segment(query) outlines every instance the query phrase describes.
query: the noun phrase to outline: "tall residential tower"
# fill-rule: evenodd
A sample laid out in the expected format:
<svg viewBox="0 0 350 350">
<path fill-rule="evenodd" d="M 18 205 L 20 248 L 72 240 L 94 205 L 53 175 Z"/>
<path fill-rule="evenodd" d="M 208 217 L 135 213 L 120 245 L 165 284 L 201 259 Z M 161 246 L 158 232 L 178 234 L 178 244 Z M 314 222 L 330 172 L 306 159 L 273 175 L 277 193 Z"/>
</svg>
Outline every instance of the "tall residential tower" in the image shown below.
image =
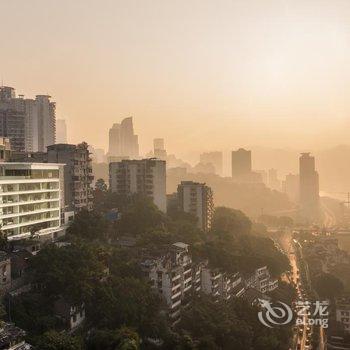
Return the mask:
<svg viewBox="0 0 350 350">
<path fill-rule="evenodd" d="M 132 116 L 127 118 L 123 119 L 121 123 L 115 123 L 109 131 L 109 148 L 108 155 L 111 157 L 116 157 L 135 158 L 139 156 L 139 151 L 138 136 L 134 134 L 133 123 Z"/>
<path fill-rule="evenodd" d="M 302 153 L 299 159 L 299 170 L 300 168 L 299 181 L 300 181 L 299 188 L 300 191 L 299 198 L 301 209 L 303 214 L 309 218 L 314 219 L 318 216 L 319 206 L 319 176 L 315 168 L 315 158 L 308 153 Z"/>
</svg>

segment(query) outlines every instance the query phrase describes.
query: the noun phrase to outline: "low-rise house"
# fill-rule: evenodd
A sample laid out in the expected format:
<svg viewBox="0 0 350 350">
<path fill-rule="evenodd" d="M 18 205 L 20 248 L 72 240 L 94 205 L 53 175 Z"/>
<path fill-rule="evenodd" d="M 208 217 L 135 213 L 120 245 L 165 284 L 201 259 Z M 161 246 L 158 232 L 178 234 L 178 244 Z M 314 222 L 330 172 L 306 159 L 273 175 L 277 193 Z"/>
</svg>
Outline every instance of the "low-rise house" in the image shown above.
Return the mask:
<svg viewBox="0 0 350 350">
<path fill-rule="evenodd" d="M 54 303 L 54 311 L 57 316 L 61 319 L 64 325 L 68 330 L 73 331 L 82 325 L 85 320 L 85 305 L 83 302 L 80 306 L 75 306 L 68 302 L 63 298 L 61 298 Z"/>
<path fill-rule="evenodd" d="M 11 294 L 16 295 L 20 294 L 31 289 L 31 279 L 29 267 L 29 260 L 32 256 L 32 254 L 25 250 L 18 251 L 14 251 L 10 253 L 11 265 Z"/>
<path fill-rule="evenodd" d="M 5 323 L 3 322 L 0 326 L 0 349 L 5 350 L 28 350 L 33 349 L 31 345 L 25 342 L 24 338 L 26 334 L 25 331 L 17 327 L 13 324 L 9 323 Z"/>
<path fill-rule="evenodd" d="M 11 261 L 9 256 L 6 252 L 2 251 L 0 251 L 0 293 L 3 293 L 7 291 L 11 288 Z"/>
</svg>

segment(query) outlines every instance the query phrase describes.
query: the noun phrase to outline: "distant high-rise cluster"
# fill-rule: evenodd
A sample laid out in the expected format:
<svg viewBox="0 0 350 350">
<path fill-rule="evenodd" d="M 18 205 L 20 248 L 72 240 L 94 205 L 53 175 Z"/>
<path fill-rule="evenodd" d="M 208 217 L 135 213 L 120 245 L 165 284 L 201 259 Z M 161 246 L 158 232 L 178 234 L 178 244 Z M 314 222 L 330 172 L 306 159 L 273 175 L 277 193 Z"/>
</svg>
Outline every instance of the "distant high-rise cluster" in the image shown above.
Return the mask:
<svg viewBox="0 0 350 350">
<path fill-rule="evenodd" d="M 54 102 L 50 101 L 50 95 L 37 95 L 35 99 L 27 99 L 22 95 L 16 96 L 15 88 L 2 86 L 0 88 L 0 136 L 6 137 L 10 139 L 12 150 L 17 151 L 38 152 L 36 151 L 45 152 L 47 146 L 55 143 L 56 120 L 55 111 L 56 106 Z"/>
<path fill-rule="evenodd" d="M 134 134 L 133 123 L 132 116 L 127 118 L 123 119 L 121 123 L 115 123 L 109 131 L 109 149 L 108 153 L 109 157 L 134 158 L 139 157 L 139 151 L 138 136 Z"/>
</svg>

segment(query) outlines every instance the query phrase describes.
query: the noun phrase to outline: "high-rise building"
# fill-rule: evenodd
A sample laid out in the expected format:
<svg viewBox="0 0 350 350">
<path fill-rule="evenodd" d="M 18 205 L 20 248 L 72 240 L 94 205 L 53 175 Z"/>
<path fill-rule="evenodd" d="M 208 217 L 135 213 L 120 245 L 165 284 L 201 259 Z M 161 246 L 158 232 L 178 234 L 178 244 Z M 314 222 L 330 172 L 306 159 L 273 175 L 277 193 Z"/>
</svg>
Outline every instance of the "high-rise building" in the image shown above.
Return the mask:
<svg viewBox="0 0 350 350">
<path fill-rule="evenodd" d="M 214 207 L 213 200 L 213 194 L 211 188 L 204 183 L 199 183 L 191 181 L 182 181 L 178 186 L 177 190 L 180 209 L 193 215 L 198 218 L 198 227 L 205 231 L 209 231 L 211 227 Z"/>
<path fill-rule="evenodd" d="M 55 142 L 55 137 L 56 127 L 55 120 L 56 122 L 55 111 L 56 107 L 55 103 L 50 101 L 51 96 L 47 95 L 37 95 L 36 100 L 38 112 L 38 126 L 39 124 L 38 135 L 39 140 L 38 143 L 38 151 L 45 152 L 48 145 L 53 145 Z"/>
<path fill-rule="evenodd" d="M 153 153 L 155 157 L 159 159 L 166 160 L 167 156 L 167 153 L 165 149 L 164 139 L 160 138 L 155 138 L 153 141 L 154 149 Z"/>
<path fill-rule="evenodd" d="M 102 163 L 106 162 L 106 158 L 105 154 L 104 149 L 102 149 L 94 148 L 93 146 L 89 145 L 89 150 L 91 154 L 91 156 L 93 163 Z"/>
<path fill-rule="evenodd" d="M 57 144 L 62 143 L 67 143 L 67 130 L 66 121 L 63 119 L 57 119 L 56 122 L 56 142 Z"/>
<path fill-rule="evenodd" d="M 47 147 L 47 159 L 49 163 L 60 163 L 64 164 L 64 182 L 65 204 L 65 212 L 78 212 L 83 209 L 92 210 L 92 201 L 93 197 L 91 184 L 93 180 L 91 159 L 87 143 L 84 142 L 78 145 L 68 144 L 57 144 Z"/>
<path fill-rule="evenodd" d="M 135 158 L 139 156 L 139 151 L 138 136 L 134 134 L 133 124 L 132 117 L 124 118 L 121 123 L 115 123 L 109 131 L 109 149 L 108 154 L 109 156 L 126 157 Z"/>
<path fill-rule="evenodd" d="M 283 191 L 287 194 L 288 198 L 294 202 L 298 202 L 299 200 L 299 175 L 293 174 L 288 174 L 285 179 L 283 187 Z"/>
<path fill-rule="evenodd" d="M 16 96 L 15 90 L 10 87 L 0 87 L 0 136 L 9 137 L 11 144 L 11 148 L 15 151 L 37 152 L 38 151 L 45 152 L 47 146 L 55 143 L 55 130 L 56 126 L 55 113 L 55 103 L 50 101 L 50 96 L 46 95 L 37 95 L 35 99 L 27 99 L 22 95 Z"/>
<path fill-rule="evenodd" d="M 6 162 L 10 161 L 11 154 L 12 154 L 10 142 L 8 138 L 0 137 L 0 162 Z"/>
<path fill-rule="evenodd" d="M 242 179 L 242 178 L 250 176 L 252 169 L 251 151 L 241 148 L 236 151 L 232 151 L 232 177 L 236 179 Z"/>
<path fill-rule="evenodd" d="M 280 191 L 281 190 L 281 186 L 280 182 L 278 178 L 277 171 L 276 169 L 271 168 L 268 172 L 268 185 L 271 189 Z"/>
<path fill-rule="evenodd" d="M 119 162 L 111 162 L 109 165 L 109 181 L 111 191 L 119 194 L 128 196 L 134 194 L 140 194 L 151 198 L 153 202 L 161 211 L 166 212 L 166 162 L 162 160 L 151 158 L 152 159 L 134 160 L 123 160 Z"/>
<path fill-rule="evenodd" d="M 319 204 L 319 176 L 315 168 L 315 158 L 308 153 L 302 153 L 299 159 L 299 170 L 300 168 L 299 181 L 300 181 L 299 186 L 300 193 L 299 198 L 301 208 L 304 214 L 313 218 L 318 214 Z"/>
<path fill-rule="evenodd" d="M 60 175 L 62 166 L 58 164 L 38 163 L 5 163 L 0 163 L 0 211 L 1 215 L 0 222 L 2 232 L 4 232 L 9 240 L 15 240 L 29 237 L 34 234 L 51 238 L 57 237 L 62 230 L 60 226 L 61 220 L 61 204 L 62 194 L 61 187 L 62 179 Z"/>
<path fill-rule="evenodd" d="M 162 138 L 156 138 L 153 140 L 154 150 L 165 150 L 165 146 L 164 139 Z"/>
<path fill-rule="evenodd" d="M 222 176 L 223 174 L 223 153 L 218 151 L 213 151 L 215 152 L 210 152 L 202 153 L 200 156 L 200 163 L 205 164 L 211 163 L 215 168 L 215 173 L 218 175 Z"/>
<path fill-rule="evenodd" d="M 25 129 L 25 115 L 23 111 L 17 111 L 13 109 L 9 109 L 3 110 L 0 109 L 0 136 L 10 139 L 11 149 L 18 151 L 24 151 L 26 146 Z"/>
</svg>

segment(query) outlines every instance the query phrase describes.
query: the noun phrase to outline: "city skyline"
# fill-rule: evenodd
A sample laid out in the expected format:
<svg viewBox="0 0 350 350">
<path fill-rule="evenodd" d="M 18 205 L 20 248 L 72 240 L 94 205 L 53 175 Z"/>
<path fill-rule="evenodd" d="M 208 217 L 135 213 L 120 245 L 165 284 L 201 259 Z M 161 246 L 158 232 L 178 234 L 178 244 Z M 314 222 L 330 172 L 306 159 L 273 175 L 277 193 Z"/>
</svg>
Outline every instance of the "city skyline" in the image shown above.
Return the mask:
<svg viewBox="0 0 350 350">
<path fill-rule="evenodd" d="M 93 1 L 87 6 L 81 1 L 72 2 L 62 1 L 60 7 L 38 0 L 33 3 L 23 3 L 21 12 L 11 3 L 2 4 L 0 8 L 7 16 L 3 19 L 4 29 L 0 76 L 4 84 L 15 87 L 18 92 L 32 97 L 38 92 L 54 96 L 57 103 L 57 118 L 66 119 L 72 144 L 87 139 L 94 147 L 107 149 L 106 133 L 114 121 L 130 115 L 135 118 L 135 129 L 140 135 L 140 146 L 142 153 L 150 151 L 154 137 L 166 138 L 169 152 L 199 149 L 204 140 L 209 150 L 262 144 L 277 147 L 322 148 L 327 140 L 329 145 L 348 143 L 346 134 L 349 92 L 346 79 L 350 74 L 346 62 L 350 52 L 347 46 L 350 4 L 342 1 L 284 1 L 270 1 L 263 6 L 259 1 L 223 1 L 219 7 L 212 1 L 179 1 L 175 9 L 170 1 L 155 1 L 150 4 L 139 2 L 104 1 L 104 7 Z M 98 131 L 85 122 L 96 118 L 100 121 Z M 23 64 L 23 54 L 32 48 L 31 56 Z M 187 125 L 188 133 L 180 132 L 183 125 Z M 16 31 L 12 30 L 12 22 L 16 22 Z M 79 16 L 79 26 L 74 20 Z"/>
</svg>

